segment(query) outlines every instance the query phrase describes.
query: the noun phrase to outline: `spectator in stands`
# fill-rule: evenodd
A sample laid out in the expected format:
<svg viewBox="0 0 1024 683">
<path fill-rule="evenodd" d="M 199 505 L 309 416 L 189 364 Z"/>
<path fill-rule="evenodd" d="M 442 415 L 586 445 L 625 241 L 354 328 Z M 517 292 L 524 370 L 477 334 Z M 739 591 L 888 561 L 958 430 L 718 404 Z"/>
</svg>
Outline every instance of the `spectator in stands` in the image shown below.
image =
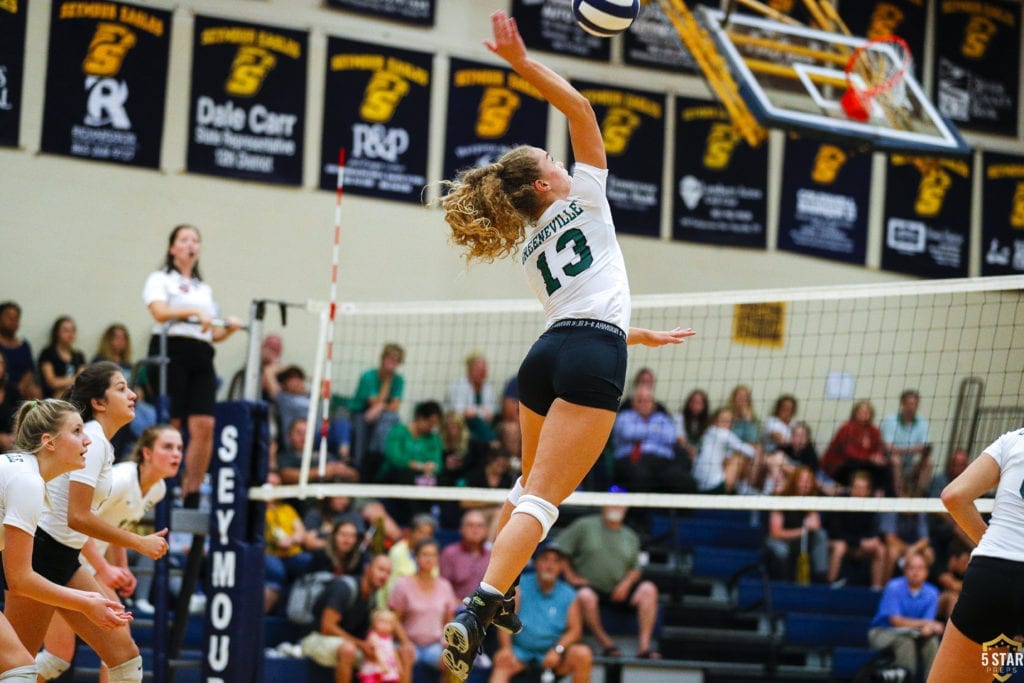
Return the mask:
<svg viewBox="0 0 1024 683">
<path fill-rule="evenodd" d="M 558 544 L 550 543 L 540 547 L 534 557 L 535 573 L 524 575 L 519 586 L 519 614 L 525 629 L 514 636 L 504 631 L 498 631 L 499 649 L 495 654 L 490 683 L 507 683 L 520 673 L 526 671 L 549 670 L 559 677 L 570 675 L 573 683 L 589 683 L 593 656 L 589 647 L 581 641 L 583 630 L 582 612 L 577 594 L 561 577 L 565 567 L 565 556 Z"/>
<path fill-rule="evenodd" d="M 738 385 L 731 391 L 727 406 L 733 416 L 731 430 L 744 442 L 750 444 L 758 444 L 760 437 L 760 423 L 753 408 L 751 389 L 746 385 Z"/>
<path fill-rule="evenodd" d="M 947 511 L 940 514 L 928 514 L 930 540 L 940 564 L 944 564 L 955 545 L 963 545 L 969 548 L 973 548 L 975 543 Z M 938 498 L 945 487 L 962 473 L 970 463 L 968 451 L 956 450 L 947 459 L 945 468 L 935 473 L 930 483 L 929 497 Z"/>
<path fill-rule="evenodd" d="M 395 581 L 400 578 L 414 574 L 417 568 L 414 549 L 422 540 L 435 537 L 437 527 L 436 520 L 428 513 L 419 513 L 414 516 L 404 538 L 394 543 L 388 552 L 392 565 L 391 577 L 383 591 L 385 598 L 390 595 Z M 439 573 L 435 567 L 434 572 Z"/>
<path fill-rule="evenodd" d="M 374 659 L 364 659 L 359 668 L 360 683 L 399 683 L 401 679 L 400 665 L 395 644 L 395 634 L 399 626 L 398 616 L 390 610 L 377 608 L 373 610 L 370 617 L 370 627 L 366 640 L 367 644 L 372 648 L 375 654 Z"/>
<path fill-rule="evenodd" d="M 782 451 L 788 454 L 792 452 L 792 431 L 798 404 L 796 398 L 789 394 L 783 394 L 777 398 L 771 415 L 764 422 L 762 430 L 762 445 L 764 452 L 768 454 L 778 451 Z"/>
<path fill-rule="evenodd" d="M 293 484 L 298 483 L 300 476 L 302 457 L 308 426 L 305 416 L 293 420 L 288 429 L 286 446 L 278 452 L 276 463 L 276 471 L 281 484 Z M 359 473 L 343 456 L 329 448 L 326 454 L 326 470 L 322 480 L 319 473 L 319 454 L 315 448 L 312 454 L 309 473 L 309 481 L 359 482 Z M 341 450 L 347 456 L 347 447 Z"/>
<path fill-rule="evenodd" d="M 640 539 L 632 529 L 623 524 L 627 509 L 623 506 L 604 506 L 600 515 L 586 515 L 575 520 L 559 534 L 556 540 L 571 562 L 566 568 L 566 576 L 569 583 L 576 587 L 585 623 L 598 640 L 605 657 L 621 657 L 621 652 L 602 625 L 600 610 L 602 604 L 617 610 L 636 611 L 638 623 L 637 657 L 647 659 L 661 659 L 660 653 L 654 649 L 651 641 L 658 614 L 658 589 L 651 581 L 643 580 L 640 559 Z"/>
<path fill-rule="evenodd" d="M 306 530 L 298 513 L 290 504 L 272 499 L 267 502 L 265 514 L 265 571 L 264 604 L 266 613 L 270 613 L 273 609 L 282 593 L 286 592 L 287 586 L 298 577 L 306 573 L 313 563 L 313 555 L 303 549 L 303 545 L 306 535 Z"/>
<path fill-rule="evenodd" d="M 12 391 L 12 399 L 16 402 L 42 398 L 42 390 L 37 382 L 35 361 L 30 343 L 18 335 L 22 311 L 20 306 L 11 300 L 0 303 L 0 352 L 6 360 L 9 387 Z"/>
<path fill-rule="evenodd" d="M 419 540 L 414 550 L 416 569 L 415 574 L 397 579 L 388 599 L 388 605 L 398 616 L 403 629 L 415 648 L 415 663 L 441 670 L 442 637 L 443 627 L 453 616 L 461 604 L 448 580 L 438 574 L 439 544 L 433 537 Z"/>
<path fill-rule="evenodd" d="M 721 408 L 713 414 L 711 426 L 705 431 L 693 468 L 694 475 L 699 493 L 734 493 L 749 460 L 754 459 L 758 451 L 756 446 L 744 441 L 732 431 L 733 413 L 729 408 Z"/>
<path fill-rule="evenodd" d="M 510 458 L 507 452 L 501 446 L 495 445 L 488 450 L 482 463 L 467 473 L 461 483 L 468 487 L 507 490 L 511 488 L 517 478 L 510 472 Z M 471 500 L 468 496 L 459 502 L 460 509 L 477 509 L 484 515 L 488 528 L 497 528 L 497 515 L 501 509 L 501 503 L 487 501 Z"/>
<path fill-rule="evenodd" d="M 893 482 L 897 496 L 907 484 L 913 485 L 917 491 L 928 491 L 932 474 L 931 444 L 929 442 L 929 423 L 919 412 L 920 395 L 916 390 L 908 389 L 901 394 L 899 411 L 883 417 L 879 426 L 884 444 L 893 469 Z"/>
<path fill-rule="evenodd" d="M 392 427 L 400 422 L 398 413 L 404 393 L 404 378 L 397 370 L 404 361 L 404 349 L 396 343 L 386 343 L 382 350 L 378 366 L 364 371 L 360 377 L 356 390 L 348 404 L 353 433 L 354 464 L 360 469 L 364 480 L 372 480 L 377 471 L 386 436 Z"/>
<path fill-rule="evenodd" d="M 952 452 L 947 459 L 946 466 L 943 471 L 936 472 L 930 483 L 928 493 L 929 497 L 938 498 L 945 487 L 965 470 L 970 463 L 970 457 L 966 450 L 959 449 Z"/>
<path fill-rule="evenodd" d="M 853 405 L 849 419 L 836 432 L 824 456 L 822 464 L 824 471 L 841 486 L 848 486 L 851 474 L 860 469 L 868 470 L 872 475 L 875 487 L 883 487 L 888 493 L 891 489 L 891 475 L 880 432 L 874 424 L 875 409 L 868 400 L 860 400 Z"/>
<path fill-rule="evenodd" d="M 461 414 L 453 411 L 448 411 L 443 414 L 440 422 L 439 433 L 442 445 L 443 466 L 438 475 L 438 481 L 439 485 L 454 486 L 465 476 L 466 472 L 476 464 L 477 449 L 478 443 L 470 441 L 470 433 Z"/>
<path fill-rule="evenodd" d="M 816 473 L 820 474 L 820 466 L 818 453 L 812 439 L 812 432 L 807 422 L 799 421 L 792 425 L 789 456 L 793 466 L 806 466 Z"/>
<path fill-rule="evenodd" d="M 653 370 L 647 367 L 642 367 L 635 374 L 631 384 L 631 393 L 625 398 L 620 406 L 619 411 L 624 410 L 632 407 L 632 399 L 638 389 L 647 388 L 653 395 L 656 379 Z M 655 406 L 656 411 L 668 414 L 668 411 L 662 403 L 656 401 Z"/>
<path fill-rule="evenodd" d="M 920 680 L 927 679 L 944 629 L 942 623 L 936 620 L 939 592 L 937 588 L 926 581 L 928 574 L 928 562 L 924 555 L 918 552 L 911 552 L 907 555 L 903 576 L 890 580 L 885 586 L 877 612 L 871 622 L 868 637 L 870 646 L 877 649 L 891 649 L 898 664 L 911 672 L 912 677 L 917 675 L 919 654 L 923 668 Z"/>
<path fill-rule="evenodd" d="M 518 375 L 512 375 L 508 380 L 503 388 L 501 408 L 499 419 L 499 423 L 512 423 L 518 426 L 519 420 L 518 379 Z"/>
<path fill-rule="evenodd" d="M 911 553 L 918 553 L 925 558 L 929 566 L 935 562 L 935 554 L 931 544 L 927 516 L 924 512 L 880 512 L 879 517 L 879 528 L 887 548 L 887 557 L 884 577 L 886 581 L 892 576 L 899 563 L 905 560 L 906 556 Z M 904 488 L 903 498 L 917 497 L 918 492 L 913 488 Z"/>
<path fill-rule="evenodd" d="M 63 396 L 66 390 L 73 385 L 76 376 L 86 365 L 86 360 L 83 352 L 74 347 L 77 336 L 77 327 L 71 316 L 60 316 L 54 322 L 50 329 L 49 343 L 40 353 L 38 360 L 38 367 L 42 385 L 43 396 L 47 398 Z"/>
<path fill-rule="evenodd" d="M 811 581 L 818 583 L 826 581 L 829 565 L 829 547 L 828 536 L 823 527 L 820 514 L 816 511 L 772 510 L 769 517 L 769 526 L 766 544 L 771 555 L 769 568 L 776 579 L 793 580 L 804 583 Z M 794 470 L 779 495 L 786 496 L 813 496 L 818 494 L 816 477 L 809 468 L 799 467 Z M 808 565 L 806 569 L 801 568 L 802 559 L 798 559 L 806 553 Z"/>
<path fill-rule="evenodd" d="M 686 398 L 680 412 L 673 416 L 675 423 L 677 439 L 677 444 L 687 452 L 691 460 L 695 459 L 701 439 L 704 433 L 711 423 L 710 405 L 707 394 L 703 389 L 693 389 Z"/>
<path fill-rule="evenodd" d="M 335 683 L 351 683 L 354 669 L 363 661 L 376 658 L 376 652 L 367 639 L 374 596 L 387 582 L 391 572 L 391 561 L 385 554 L 373 558 L 362 573 L 357 585 L 358 593 L 353 595 L 348 581 L 341 578 L 332 581 L 314 603 L 313 612 L 316 629 L 301 640 L 300 645 L 303 654 L 322 666 L 335 669 Z M 399 625 L 395 634 L 399 643 L 397 650 L 401 671 L 401 681 L 410 682 L 415 658 L 414 648 Z"/>
<path fill-rule="evenodd" d="M 0 453 L 9 451 L 13 448 L 14 440 L 14 422 L 17 411 L 17 405 L 14 399 L 14 390 L 9 381 L 5 356 L 0 353 Z"/>
<path fill-rule="evenodd" d="M 287 436 L 290 426 L 298 419 L 307 419 L 311 399 L 304 372 L 298 365 L 289 365 L 272 376 L 265 372 L 264 381 L 266 397 L 273 407 L 273 411 L 280 434 Z M 349 444 L 345 443 L 346 451 Z"/>
<path fill-rule="evenodd" d="M 870 584 L 873 589 L 879 590 L 883 589 L 887 548 L 880 535 L 877 513 L 872 512 L 856 511 L 830 512 L 826 518 L 829 541 L 829 559 L 828 582 L 833 583 L 840 579 L 844 559 L 848 558 L 869 563 L 870 571 Z M 851 477 L 850 498 L 867 498 L 873 496 L 873 483 L 871 475 L 864 471 L 857 471 Z"/>
<path fill-rule="evenodd" d="M 972 546 L 959 539 L 955 539 L 950 543 L 947 553 L 945 568 L 937 577 L 936 583 L 941 592 L 940 593 L 936 619 L 944 623 L 950 616 L 962 590 L 963 582 L 971 557 Z"/>
<path fill-rule="evenodd" d="M 464 417 L 472 438 L 482 442 L 490 442 L 496 438 L 492 427 L 497 399 L 493 386 L 488 380 L 488 366 L 485 356 L 475 351 L 465 359 L 466 375 L 453 382 L 449 387 L 446 399 L 446 408 L 459 413 Z"/>
<path fill-rule="evenodd" d="M 446 578 L 451 584 L 457 597 L 471 594 L 483 577 L 490 558 L 490 547 L 486 543 L 488 532 L 488 522 L 479 510 L 470 509 L 463 513 L 460 528 L 460 542 L 450 544 L 441 550 L 439 564 L 440 575 Z"/>
<path fill-rule="evenodd" d="M 133 371 L 132 351 L 130 334 L 125 325 L 118 323 L 113 323 L 106 328 L 102 334 L 98 343 L 97 352 L 90 362 L 108 361 L 116 363 L 121 369 L 126 379 L 133 380 L 132 369 Z"/>
<path fill-rule="evenodd" d="M 442 458 L 443 448 L 438 432 L 441 416 L 441 407 L 436 401 L 424 401 L 415 407 L 412 420 L 408 426 L 400 423 L 392 428 L 386 438 L 384 452 L 385 457 L 377 477 L 377 481 L 400 484 L 426 484 L 428 479 L 432 479 L 431 484 L 436 483 L 436 478 L 443 466 Z"/>
<path fill-rule="evenodd" d="M 676 442 L 675 424 L 669 414 L 656 410 L 653 392 L 649 386 L 641 385 L 636 388 L 629 407 L 621 409 L 616 417 L 612 433 L 614 445 L 614 482 L 630 492 L 660 492 L 673 493 L 692 492 L 696 489 L 686 463 L 677 461 L 675 448 Z"/>
<path fill-rule="evenodd" d="M 337 575 L 349 575 L 358 576 L 366 565 L 370 557 L 367 551 L 367 543 L 362 541 L 366 538 L 366 533 L 360 533 L 358 524 L 354 520 L 347 518 L 342 518 L 335 522 L 332 527 L 326 543 L 320 550 L 313 550 L 312 570 L 322 570 L 331 571 Z"/>
<path fill-rule="evenodd" d="M 302 520 L 308 532 L 303 546 L 309 550 L 316 550 L 324 548 L 331 537 L 335 525 L 342 521 L 351 521 L 356 527 L 360 536 L 376 533 L 379 519 L 386 549 L 402 537 L 402 530 L 390 516 L 381 502 L 370 499 L 355 499 L 345 496 L 330 496 L 322 499 L 315 505 L 309 507 Z"/>
</svg>

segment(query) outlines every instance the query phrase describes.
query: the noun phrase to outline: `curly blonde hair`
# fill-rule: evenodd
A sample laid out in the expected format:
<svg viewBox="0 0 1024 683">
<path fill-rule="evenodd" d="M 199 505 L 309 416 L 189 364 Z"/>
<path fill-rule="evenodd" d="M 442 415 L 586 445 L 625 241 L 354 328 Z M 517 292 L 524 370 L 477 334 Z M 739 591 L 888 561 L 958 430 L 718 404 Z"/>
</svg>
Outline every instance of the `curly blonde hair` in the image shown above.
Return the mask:
<svg viewBox="0 0 1024 683">
<path fill-rule="evenodd" d="M 445 220 L 452 229 L 451 242 L 464 249 L 467 262 L 476 259 L 487 262 L 506 257 L 515 252 L 525 237 L 525 227 L 533 223 L 543 207 L 532 183 L 541 175 L 536 159 L 530 152 L 535 148 L 521 144 L 511 149 L 493 164 L 461 171 L 454 181 L 443 181 L 442 186 L 449 191 L 438 201 L 445 212 Z"/>
</svg>

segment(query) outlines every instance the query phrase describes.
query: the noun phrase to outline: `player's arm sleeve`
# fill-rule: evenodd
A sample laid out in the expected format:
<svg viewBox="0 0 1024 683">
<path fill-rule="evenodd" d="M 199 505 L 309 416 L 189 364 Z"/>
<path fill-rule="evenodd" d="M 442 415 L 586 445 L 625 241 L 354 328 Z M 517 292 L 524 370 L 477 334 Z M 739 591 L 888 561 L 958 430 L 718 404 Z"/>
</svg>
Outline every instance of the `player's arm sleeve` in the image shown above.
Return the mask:
<svg viewBox="0 0 1024 683">
<path fill-rule="evenodd" d="M 45 485 L 41 479 L 33 474 L 28 473 L 13 478 L 9 483 L 7 495 L 7 508 L 3 521 L 3 525 L 15 527 L 34 537 L 44 498 Z"/>
<path fill-rule="evenodd" d="M 607 205 L 606 189 L 608 170 L 598 168 L 578 162 L 574 166 L 570 196 L 578 199 L 583 204 L 588 206 L 599 207 Z"/>
</svg>

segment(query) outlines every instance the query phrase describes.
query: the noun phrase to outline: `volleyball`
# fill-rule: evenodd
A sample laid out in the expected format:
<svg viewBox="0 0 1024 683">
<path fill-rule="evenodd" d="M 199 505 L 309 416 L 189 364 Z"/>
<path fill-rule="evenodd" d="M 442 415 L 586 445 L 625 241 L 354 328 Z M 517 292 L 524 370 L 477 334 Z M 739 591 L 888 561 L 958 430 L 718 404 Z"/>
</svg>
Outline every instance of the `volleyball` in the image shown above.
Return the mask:
<svg viewBox="0 0 1024 683">
<path fill-rule="evenodd" d="M 637 17 L 639 10 L 639 0 L 572 0 L 572 11 L 577 22 L 584 31 L 598 37 L 609 38 L 620 33 L 628 28 Z"/>
</svg>

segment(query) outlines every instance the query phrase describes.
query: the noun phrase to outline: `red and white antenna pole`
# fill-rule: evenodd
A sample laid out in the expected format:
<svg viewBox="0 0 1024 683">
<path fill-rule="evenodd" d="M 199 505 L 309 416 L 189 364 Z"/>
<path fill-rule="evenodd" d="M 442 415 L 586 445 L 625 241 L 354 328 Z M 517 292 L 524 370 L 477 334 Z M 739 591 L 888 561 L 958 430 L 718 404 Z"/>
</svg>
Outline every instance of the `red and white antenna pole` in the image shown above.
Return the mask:
<svg viewBox="0 0 1024 683">
<path fill-rule="evenodd" d="M 321 436 L 318 470 L 322 481 L 326 473 L 327 443 L 330 415 L 331 387 L 335 319 L 337 304 L 337 279 L 339 263 L 341 224 L 341 207 L 343 194 L 345 161 L 345 147 L 339 148 L 338 162 L 334 232 L 328 314 L 328 324 L 326 334 L 326 351 L 324 357 L 323 378 L 321 384 L 322 416 L 321 421 Z"/>
</svg>

